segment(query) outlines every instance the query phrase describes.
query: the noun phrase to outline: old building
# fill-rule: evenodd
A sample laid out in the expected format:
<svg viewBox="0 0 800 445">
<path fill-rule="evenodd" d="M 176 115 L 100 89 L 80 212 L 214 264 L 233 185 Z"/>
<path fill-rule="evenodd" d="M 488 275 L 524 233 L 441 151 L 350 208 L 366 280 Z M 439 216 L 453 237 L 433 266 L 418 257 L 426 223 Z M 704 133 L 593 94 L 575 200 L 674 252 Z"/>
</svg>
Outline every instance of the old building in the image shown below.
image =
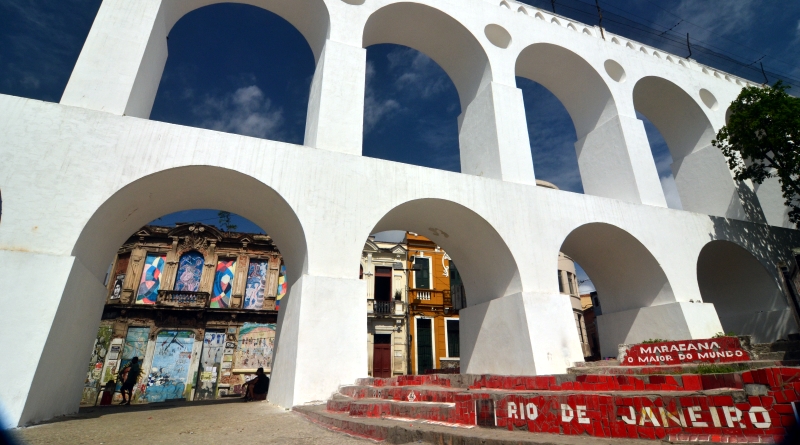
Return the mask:
<svg viewBox="0 0 800 445">
<path fill-rule="evenodd" d="M 598 300 L 596 291 L 580 295 L 581 306 L 583 310 L 585 326 L 591 354 L 585 357 L 587 361 L 592 360 L 597 360 L 601 359 L 598 327 L 597 324 L 597 316 L 602 315 L 602 311 Z"/>
<path fill-rule="evenodd" d="M 173 399 L 199 400 L 217 398 L 241 393 L 241 384 L 261 366 L 267 373 L 271 371 L 277 315 L 276 305 L 286 292 L 286 276 L 281 255 L 269 236 L 249 233 L 225 232 L 204 224 L 179 224 L 175 227 L 145 226 L 128 239 L 120 248 L 110 268 L 107 281 L 108 293 L 85 381 L 81 403 L 88 406 L 98 403 L 103 389 L 136 356 L 142 363 L 142 375 L 133 397 L 133 403 L 155 402 Z M 116 381 L 117 392 L 122 383 Z"/>
<path fill-rule="evenodd" d="M 425 237 L 409 232 L 406 236 L 408 255 L 408 289 L 410 337 L 410 373 L 421 374 L 432 369 L 455 369 L 460 367 L 459 321 L 458 312 L 454 304 L 451 286 L 451 276 L 455 270 L 452 260 L 440 246 Z M 455 284 L 460 308 L 465 304 L 463 289 L 459 278 Z"/>
<path fill-rule="evenodd" d="M 584 357 L 591 356 L 591 349 L 588 338 L 585 322 L 585 317 L 583 312 L 579 290 L 579 285 L 576 274 L 575 263 L 571 258 L 560 252 L 559 251 L 558 264 L 558 278 L 559 292 L 563 294 L 569 295 L 570 301 L 573 311 L 573 315 L 578 336 L 584 356 Z"/>
<path fill-rule="evenodd" d="M 360 278 L 366 281 L 367 289 L 368 339 L 368 367 L 370 375 L 376 377 L 390 377 L 396 375 L 406 374 L 408 357 L 407 320 L 407 303 L 406 272 L 405 268 L 407 252 L 404 242 L 399 243 L 376 241 L 374 236 L 370 236 L 365 244 L 361 260 Z"/>
</svg>

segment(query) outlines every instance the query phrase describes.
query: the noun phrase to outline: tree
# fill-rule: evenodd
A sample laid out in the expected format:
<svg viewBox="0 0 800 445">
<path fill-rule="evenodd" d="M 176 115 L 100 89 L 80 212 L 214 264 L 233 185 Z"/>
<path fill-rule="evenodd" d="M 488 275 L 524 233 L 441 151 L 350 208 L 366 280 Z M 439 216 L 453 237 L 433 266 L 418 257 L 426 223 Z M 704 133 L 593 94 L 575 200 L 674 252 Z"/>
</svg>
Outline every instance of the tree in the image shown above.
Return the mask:
<svg viewBox="0 0 800 445">
<path fill-rule="evenodd" d="M 769 178 L 779 178 L 786 206 L 790 209 L 789 220 L 796 225 L 800 222 L 800 154 L 797 149 L 797 143 L 800 138 L 800 100 L 785 93 L 788 88 L 779 81 L 772 87 L 745 87 L 729 108 L 730 116 L 726 125 L 721 128 L 712 144 L 722 150 L 737 181 L 750 179 L 759 185 Z"/>
<path fill-rule="evenodd" d="M 218 211 L 219 224 L 220 228 L 224 228 L 225 232 L 230 232 L 236 229 L 238 225 L 232 224 L 231 217 L 231 213 L 226 211 Z"/>
</svg>

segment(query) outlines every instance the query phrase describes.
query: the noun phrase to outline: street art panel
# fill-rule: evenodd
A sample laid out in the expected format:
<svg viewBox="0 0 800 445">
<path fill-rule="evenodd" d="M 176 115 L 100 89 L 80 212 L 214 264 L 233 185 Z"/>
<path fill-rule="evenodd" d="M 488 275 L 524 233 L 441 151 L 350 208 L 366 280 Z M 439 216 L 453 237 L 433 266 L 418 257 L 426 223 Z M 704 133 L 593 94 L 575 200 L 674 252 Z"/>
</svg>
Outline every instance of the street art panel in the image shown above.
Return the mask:
<svg viewBox="0 0 800 445">
<path fill-rule="evenodd" d="M 236 265 L 236 259 L 220 259 L 217 264 L 213 287 L 213 293 L 210 304 L 210 308 L 225 308 L 229 307 L 232 288 Z"/>
<path fill-rule="evenodd" d="M 190 330 L 163 330 L 158 333 L 150 372 L 147 379 L 144 399 L 148 402 L 160 402 L 184 397 L 184 393 L 189 385 L 189 373 L 194 341 L 194 332 Z"/>
<path fill-rule="evenodd" d="M 260 310 L 263 306 L 266 282 L 269 269 L 269 262 L 266 260 L 251 260 L 249 267 L 245 294 L 244 309 Z"/>
<path fill-rule="evenodd" d="M 95 405 L 100 388 L 100 383 L 107 353 L 110 346 L 112 331 L 111 326 L 105 325 L 101 325 L 98 330 L 92 351 L 82 394 L 81 405 Z"/>
<path fill-rule="evenodd" d="M 137 294 L 136 303 L 153 305 L 156 303 L 158 292 L 160 288 L 161 280 L 166 256 L 162 254 L 147 254 L 142 275 Z"/>
<path fill-rule="evenodd" d="M 286 295 L 287 291 L 286 274 L 286 267 L 282 264 L 280 268 L 276 293 L 276 310 L 280 309 L 280 303 L 282 298 Z"/>
<path fill-rule="evenodd" d="M 117 368 L 121 374 L 131 361 L 133 357 L 138 357 L 141 366 L 146 354 L 147 346 L 149 339 L 150 327 L 129 327 L 126 335 L 121 358 L 118 363 Z M 133 392 L 133 401 L 130 403 L 141 403 L 142 385 L 136 385 Z M 117 381 L 115 399 L 113 400 L 121 399 L 120 389 L 124 380 L 125 376 L 116 375 Z"/>
<path fill-rule="evenodd" d="M 234 372 L 248 370 L 252 372 L 262 366 L 266 372 L 270 372 L 271 368 L 275 336 L 275 324 L 244 323 L 239 332 L 238 340 L 238 344 L 234 354 L 233 364 Z"/>
<path fill-rule="evenodd" d="M 205 333 L 198 374 L 197 388 L 194 399 L 198 400 L 216 399 L 216 392 L 221 365 L 223 353 L 226 343 L 226 337 L 224 332 L 220 331 L 208 331 Z"/>
<path fill-rule="evenodd" d="M 179 260 L 179 265 L 174 286 L 174 290 L 178 291 L 195 292 L 199 291 L 204 263 L 204 256 L 199 252 L 193 250 L 182 255 Z"/>
</svg>

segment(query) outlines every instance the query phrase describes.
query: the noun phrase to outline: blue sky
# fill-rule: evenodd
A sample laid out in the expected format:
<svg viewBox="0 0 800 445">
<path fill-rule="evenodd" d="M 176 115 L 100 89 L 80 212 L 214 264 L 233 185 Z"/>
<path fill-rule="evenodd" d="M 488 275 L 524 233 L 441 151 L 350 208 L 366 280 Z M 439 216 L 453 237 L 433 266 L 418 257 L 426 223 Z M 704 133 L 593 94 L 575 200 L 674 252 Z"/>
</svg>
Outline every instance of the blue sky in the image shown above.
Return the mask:
<svg viewBox="0 0 800 445">
<path fill-rule="evenodd" d="M 310 48 L 299 32 L 278 16 L 250 5 L 218 4 L 196 10 L 179 21 L 169 34 L 169 56 L 150 119 L 302 144 L 310 82 L 314 71 L 314 60 Z M 392 45 L 378 45 L 368 48 L 363 152 L 366 156 L 459 172 L 457 117 L 462 112 L 453 83 L 435 62 L 413 49 Z M 747 60 L 762 59 L 766 67 L 800 78 L 800 1 L 727 0 L 723 1 L 689 0 L 601 0 L 605 11 L 621 14 L 660 29 L 675 27 L 675 32 L 690 32 L 694 39 Z M 97 0 L 0 0 L 0 93 L 54 102 L 58 102 L 101 2 Z M 574 147 L 575 131 L 568 114 L 558 100 L 541 86 L 524 78 L 517 81 L 523 92 L 536 176 L 569 191 L 583 193 Z M 670 170 L 671 156 L 655 127 L 644 121 L 655 160 L 670 207 L 681 208 Z M 156 223 L 198 220 L 216 223 L 216 209 L 166 216 Z M 254 224 L 235 217 L 239 229 L 254 230 Z M 569 16 L 571 11 L 557 2 L 557 12 Z M 534 5 L 551 5 L 549 0 L 528 0 Z M 613 22 L 605 25 L 615 32 Z"/>
</svg>

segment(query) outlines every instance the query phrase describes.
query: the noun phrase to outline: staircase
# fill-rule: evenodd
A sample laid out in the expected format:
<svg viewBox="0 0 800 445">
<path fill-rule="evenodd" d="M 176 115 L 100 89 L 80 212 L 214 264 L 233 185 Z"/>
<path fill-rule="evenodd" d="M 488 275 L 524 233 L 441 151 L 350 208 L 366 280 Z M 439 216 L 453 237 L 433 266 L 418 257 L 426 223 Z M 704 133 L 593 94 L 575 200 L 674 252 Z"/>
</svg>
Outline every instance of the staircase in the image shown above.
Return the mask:
<svg viewBox="0 0 800 445">
<path fill-rule="evenodd" d="M 294 408 L 318 423 L 356 435 L 379 440 L 389 439 L 388 430 L 380 423 L 436 425 L 460 429 L 505 429 L 515 432 L 547 433 L 569 436 L 639 439 L 680 442 L 751 443 L 779 443 L 795 423 L 795 410 L 791 402 L 800 402 L 800 368 L 775 365 L 780 362 L 751 362 L 746 366 L 768 365 L 762 368 L 715 374 L 694 374 L 698 367 L 689 365 L 624 368 L 616 367 L 584 367 L 570 369 L 571 374 L 544 376 L 448 375 L 400 376 L 386 379 L 376 378 L 359 379 L 354 385 L 341 387 L 323 407 L 298 407 Z M 626 374 L 612 374 L 609 369 L 625 370 Z M 515 439 L 509 443 L 525 443 Z M 668 368 L 669 373 L 657 374 Z"/>
</svg>

